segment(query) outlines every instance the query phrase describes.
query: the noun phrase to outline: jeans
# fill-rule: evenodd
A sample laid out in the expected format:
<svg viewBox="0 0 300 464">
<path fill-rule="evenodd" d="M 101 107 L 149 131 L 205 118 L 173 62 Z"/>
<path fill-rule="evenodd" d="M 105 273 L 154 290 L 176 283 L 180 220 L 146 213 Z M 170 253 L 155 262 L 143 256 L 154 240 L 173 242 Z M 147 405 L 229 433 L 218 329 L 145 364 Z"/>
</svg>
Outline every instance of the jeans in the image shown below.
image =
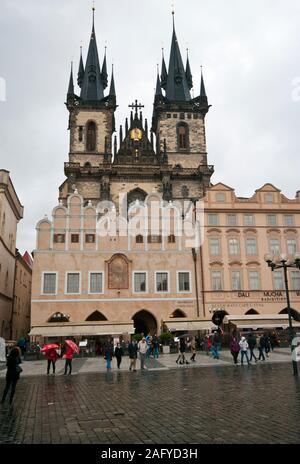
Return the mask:
<svg viewBox="0 0 300 464">
<path fill-rule="evenodd" d="M 218 352 L 219 344 L 216 344 L 212 346 L 212 354 L 214 359 L 219 359 L 219 354 Z"/>
<path fill-rule="evenodd" d="M 254 347 L 252 348 L 250 348 L 250 361 L 251 361 L 253 357 L 256 361 L 257 359 L 257 358 L 254 353 Z"/>
<path fill-rule="evenodd" d="M 258 347 L 259 351 L 259 359 L 258 357 L 259 361 L 261 359 L 265 360 L 264 352 L 264 348 L 262 347 Z"/>
<path fill-rule="evenodd" d="M 111 359 L 112 358 L 108 357 L 106 359 L 106 365 L 107 369 L 111 369 Z"/>
<path fill-rule="evenodd" d="M 65 369 L 64 373 L 66 376 L 67 372 L 67 368 L 69 367 L 69 376 L 72 372 L 72 359 L 66 359 L 65 365 Z"/>
<path fill-rule="evenodd" d="M 243 360 L 245 355 L 246 357 L 247 363 L 250 364 L 249 357 L 248 359 L 248 354 L 247 350 L 243 351 L 245 350 L 241 350 L 241 364 L 243 364 Z"/>
<path fill-rule="evenodd" d="M 55 361 L 51 360 L 48 360 L 47 369 L 47 374 L 51 373 L 50 372 L 50 367 L 52 363 L 53 373 L 55 373 Z"/>
<path fill-rule="evenodd" d="M 159 352 L 158 347 L 155 347 L 154 350 L 154 359 L 155 357 L 158 358 L 159 356 Z"/>
<path fill-rule="evenodd" d="M 16 386 L 18 379 L 14 379 L 8 378 L 10 379 L 6 379 L 6 383 L 5 388 L 3 392 L 2 401 L 0 402 L 4 403 L 6 397 L 10 387 L 11 385 L 10 402 L 11 404 L 15 393 Z"/>
</svg>

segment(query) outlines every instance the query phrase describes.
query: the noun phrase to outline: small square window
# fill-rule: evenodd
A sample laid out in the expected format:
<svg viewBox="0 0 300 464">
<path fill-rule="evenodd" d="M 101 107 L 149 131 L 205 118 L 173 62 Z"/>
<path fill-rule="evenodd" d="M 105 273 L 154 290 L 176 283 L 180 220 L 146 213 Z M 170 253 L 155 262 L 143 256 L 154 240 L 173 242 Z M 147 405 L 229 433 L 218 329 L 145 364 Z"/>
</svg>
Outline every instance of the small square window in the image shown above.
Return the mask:
<svg viewBox="0 0 300 464">
<path fill-rule="evenodd" d="M 54 234 L 54 243 L 65 243 L 65 234 Z"/>
<path fill-rule="evenodd" d="M 169 113 L 167 113 L 167 118 L 171 118 L 171 114 Z"/>
<path fill-rule="evenodd" d="M 95 243 L 95 234 L 86 234 L 85 237 L 85 242 L 88 243 Z"/>
<path fill-rule="evenodd" d="M 276 226 L 277 224 L 277 216 L 274 214 L 268 214 L 267 217 L 267 225 L 270 226 Z"/>
<path fill-rule="evenodd" d="M 269 193 L 265 193 L 264 196 L 264 201 L 267 203 L 273 203 L 274 201 L 274 196 L 272 192 L 267 192 Z"/>
<path fill-rule="evenodd" d="M 71 243 L 79 243 L 79 234 L 71 234 Z"/>
<path fill-rule="evenodd" d="M 236 226 L 237 224 L 237 215 L 235 214 L 228 214 L 227 217 L 227 225 L 230 226 Z"/>
<path fill-rule="evenodd" d="M 176 241 L 175 236 L 176 235 L 172 234 L 168 236 L 168 243 L 175 243 Z"/>
<path fill-rule="evenodd" d="M 219 219 L 218 214 L 208 214 L 208 225 L 211 226 L 217 226 L 219 223 Z"/>
<path fill-rule="evenodd" d="M 177 118 L 178 115 L 177 114 L 173 114 L 173 118 Z"/>
<path fill-rule="evenodd" d="M 193 114 L 193 119 L 197 119 L 198 118 L 198 114 Z"/>
<path fill-rule="evenodd" d="M 225 193 L 222 192 L 218 192 L 217 194 L 216 192 L 216 202 L 225 202 L 226 196 L 225 197 Z"/>
<path fill-rule="evenodd" d="M 294 224 L 294 216 L 292 215 L 284 215 L 284 225 L 287 226 L 293 226 Z"/>
<path fill-rule="evenodd" d="M 180 119 L 185 119 L 185 113 L 180 113 Z"/>
<path fill-rule="evenodd" d="M 189 118 L 190 120 L 192 116 L 189 112 L 187 115 L 188 120 Z"/>
</svg>

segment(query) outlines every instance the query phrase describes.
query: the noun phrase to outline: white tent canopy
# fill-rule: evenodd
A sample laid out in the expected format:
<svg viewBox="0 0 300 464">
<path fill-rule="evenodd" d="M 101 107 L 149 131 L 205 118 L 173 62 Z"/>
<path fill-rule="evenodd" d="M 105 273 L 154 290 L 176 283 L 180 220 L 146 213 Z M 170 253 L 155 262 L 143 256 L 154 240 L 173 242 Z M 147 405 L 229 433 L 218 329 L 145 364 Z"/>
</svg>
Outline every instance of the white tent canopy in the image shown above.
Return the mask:
<svg viewBox="0 0 300 464">
<path fill-rule="evenodd" d="M 193 318 L 195 319 L 181 318 L 174 318 L 162 321 L 167 325 L 169 330 L 174 331 L 190 331 L 207 330 L 218 329 L 211 320 L 207 319 Z"/>
<path fill-rule="evenodd" d="M 110 335 L 133 334 L 134 330 L 133 321 L 127 322 L 115 322 L 103 321 L 99 322 L 89 322 L 76 324 L 72 323 L 61 323 L 57 324 L 53 323 L 49 323 L 41 326 L 33 326 L 29 334 L 31 336 L 53 337 L 58 336 L 87 336 Z"/>
<path fill-rule="evenodd" d="M 256 330 L 260 328 L 265 329 L 269 329 L 282 328 L 284 329 L 289 327 L 289 322 L 287 314 L 273 314 L 261 315 L 255 314 L 253 315 L 226 315 L 223 321 L 226 324 L 230 323 L 235 325 L 238 328 L 247 328 Z M 300 327 L 300 323 L 292 320 L 293 327 Z"/>
</svg>

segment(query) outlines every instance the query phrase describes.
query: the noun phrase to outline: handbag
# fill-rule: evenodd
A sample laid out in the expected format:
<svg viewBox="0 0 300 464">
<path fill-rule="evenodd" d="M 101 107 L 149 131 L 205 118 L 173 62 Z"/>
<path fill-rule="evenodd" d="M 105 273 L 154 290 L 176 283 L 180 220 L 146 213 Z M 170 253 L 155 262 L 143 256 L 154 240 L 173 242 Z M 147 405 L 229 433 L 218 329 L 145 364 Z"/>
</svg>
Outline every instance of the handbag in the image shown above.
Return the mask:
<svg viewBox="0 0 300 464">
<path fill-rule="evenodd" d="M 16 365 L 16 371 L 19 375 L 23 370 L 19 365 Z"/>
</svg>

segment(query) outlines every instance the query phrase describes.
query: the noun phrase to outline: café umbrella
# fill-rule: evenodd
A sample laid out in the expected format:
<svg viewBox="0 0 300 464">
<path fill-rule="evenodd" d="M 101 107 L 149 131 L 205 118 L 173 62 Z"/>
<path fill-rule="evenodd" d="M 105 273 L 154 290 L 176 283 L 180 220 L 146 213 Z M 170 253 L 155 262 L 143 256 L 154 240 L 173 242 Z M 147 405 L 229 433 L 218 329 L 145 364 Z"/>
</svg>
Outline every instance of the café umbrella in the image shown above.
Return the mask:
<svg viewBox="0 0 300 464">
<path fill-rule="evenodd" d="M 59 349 L 59 346 L 56 344 L 47 344 L 46 346 L 45 344 L 41 350 L 41 352 L 45 352 L 48 351 L 52 349 Z"/>
<path fill-rule="evenodd" d="M 65 340 L 65 343 L 74 351 L 78 353 L 79 353 L 79 347 L 71 340 Z"/>
</svg>

